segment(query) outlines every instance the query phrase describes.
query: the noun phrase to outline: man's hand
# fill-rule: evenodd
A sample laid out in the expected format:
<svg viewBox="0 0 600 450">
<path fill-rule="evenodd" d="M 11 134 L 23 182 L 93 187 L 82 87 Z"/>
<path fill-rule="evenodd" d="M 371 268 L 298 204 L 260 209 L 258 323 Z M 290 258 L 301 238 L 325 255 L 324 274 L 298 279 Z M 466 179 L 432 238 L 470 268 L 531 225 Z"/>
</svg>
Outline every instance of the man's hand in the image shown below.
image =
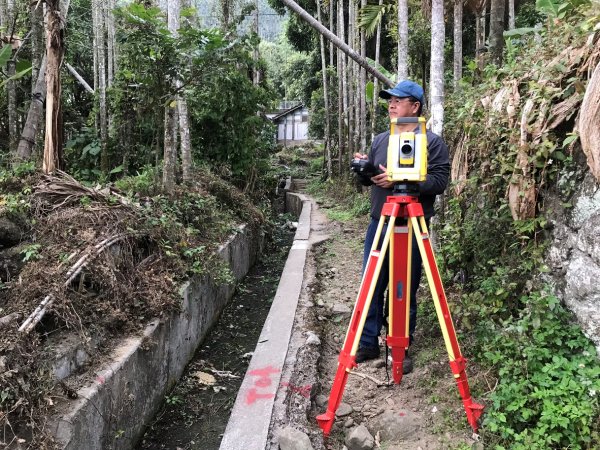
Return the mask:
<svg viewBox="0 0 600 450">
<path fill-rule="evenodd" d="M 368 155 L 359 153 L 358 152 L 354 154 L 354 159 L 368 159 Z"/>
<path fill-rule="evenodd" d="M 394 185 L 394 182 L 388 180 L 387 168 L 384 166 L 380 164 L 379 167 L 383 172 L 382 173 L 371 178 L 371 181 L 376 185 L 381 188 L 387 189 L 391 189 Z"/>
</svg>

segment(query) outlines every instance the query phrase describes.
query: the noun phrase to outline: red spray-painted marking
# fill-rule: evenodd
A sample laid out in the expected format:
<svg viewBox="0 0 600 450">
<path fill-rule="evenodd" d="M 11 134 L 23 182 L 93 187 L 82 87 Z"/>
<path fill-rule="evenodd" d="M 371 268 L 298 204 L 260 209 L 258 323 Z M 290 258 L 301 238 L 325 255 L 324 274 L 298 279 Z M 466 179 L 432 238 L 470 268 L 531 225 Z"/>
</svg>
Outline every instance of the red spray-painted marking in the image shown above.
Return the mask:
<svg viewBox="0 0 600 450">
<path fill-rule="evenodd" d="M 247 405 L 250 405 L 254 403 L 258 400 L 275 398 L 275 393 L 259 393 L 256 387 L 263 388 L 270 386 L 272 383 L 271 376 L 280 372 L 280 370 L 271 366 L 268 366 L 263 368 L 253 370 L 247 373 L 248 375 L 258 377 L 260 377 L 254 381 L 254 387 L 247 392 L 245 400 Z"/>
</svg>

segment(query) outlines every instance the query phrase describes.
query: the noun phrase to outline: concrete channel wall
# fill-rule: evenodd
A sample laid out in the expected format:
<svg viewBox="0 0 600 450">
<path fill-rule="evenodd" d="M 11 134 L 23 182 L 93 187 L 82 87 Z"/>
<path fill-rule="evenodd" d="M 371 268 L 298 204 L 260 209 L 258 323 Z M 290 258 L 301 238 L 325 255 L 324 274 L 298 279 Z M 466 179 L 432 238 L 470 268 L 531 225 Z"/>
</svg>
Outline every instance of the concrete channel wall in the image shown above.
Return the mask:
<svg viewBox="0 0 600 450">
<path fill-rule="evenodd" d="M 220 450 L 262 450 L 266 447 L 272 432 L 271 427 L 273 416 L 284 390 L 288 390 L 290 384 L 283 379 L 288 370 L 286 361 L 296 313 L 303 285 L 305 265 L 311 245 L 310 241 L 312 204 L 309 198 L 300 194 L 286 192 L 286 210 L 299 217 L 296 234 L 280 279 L 277 291 L 234 405 L 229 421 L 220 446 Z"/>
<path fill-rule="evenodd" d="M 59 405 L 59 413 L 50 420 L 49 430 L 54 434 L 61 448 L 68 450 L 89 450 L 130 449 L 142 435 L 145 426 L 154 416 L 167 392 L 180 377 L 185 367 L 235 291 L 235 285 L 216 285 L 205 278 L 191 280 L 182 287 L 182 299 L 181 310 L 167 318 L 150 322 L 141 337 L 131 337 L 124 340 L 111 354 L 110 361 L 98 370 L 91 372 L 87 384 L 77 391 L 77 398 Z M 254 263 L 263 247 L 263 235 L 259 231 L 243 225 L 219 251 L 220 255 L 229 265 L 236 280 L 242 279 Z"/>
</svg>

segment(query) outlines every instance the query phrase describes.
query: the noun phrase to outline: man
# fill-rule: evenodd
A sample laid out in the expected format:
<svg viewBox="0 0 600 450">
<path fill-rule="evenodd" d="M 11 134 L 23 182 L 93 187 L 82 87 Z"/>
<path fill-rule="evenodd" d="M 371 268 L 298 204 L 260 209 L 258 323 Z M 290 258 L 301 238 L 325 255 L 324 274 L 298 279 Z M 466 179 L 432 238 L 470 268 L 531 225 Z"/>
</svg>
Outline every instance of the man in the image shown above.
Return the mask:
<svg viewBox="0 0 600 450">
<path fill-rule="evenodd" d="M 382 208 L 388 195 L 392 195 L 394 183 L 387 180 L 387 151 L 390 132 L 388 131 L 375 136 L 369 156 L 358 153 L 354 157 L 368 160 L 384 172 L 361 182 L 366 185 L 371 185 L 371 221 L 367 229 L 364 246 L 363 269 L 365 268 L 374 239 Z M 426 181 L 419 183 L 420 201 L 422 205 L 427 225 L 434 214 L 434 202 L 437 194 L 442 194 L 447 185 L 450 169 L 448 149 L 442 138 L 427 130 L 428 150 L 428 171 Z M 356 356 L 357 363 L 380 357 L 380 352 L 378 339 L 384 319 L 384 295 L 389 281 L 388 261 L 386 256 L 372 299 Z M 424 92 L 421 86 L 409 80 L 404 80 L 391 89 L 381 91 L 378 95 L 388 101 L 388 112 L 390 119 L 405 117 L 417 117 L 421 115 L 424 103 Z M 422 272 L 422 261 L 415 239 L 413 238 L 410 317 L 409 341 L 412 345 L 417 313 L 416 295 Z M 401 124 L 397 126 L 398 132 L 420 132 L 420 127 L 413 124 Z M 412 361 L 407 352 L 402 368 L 405 374 L 412 371 Z"/>
</svg>

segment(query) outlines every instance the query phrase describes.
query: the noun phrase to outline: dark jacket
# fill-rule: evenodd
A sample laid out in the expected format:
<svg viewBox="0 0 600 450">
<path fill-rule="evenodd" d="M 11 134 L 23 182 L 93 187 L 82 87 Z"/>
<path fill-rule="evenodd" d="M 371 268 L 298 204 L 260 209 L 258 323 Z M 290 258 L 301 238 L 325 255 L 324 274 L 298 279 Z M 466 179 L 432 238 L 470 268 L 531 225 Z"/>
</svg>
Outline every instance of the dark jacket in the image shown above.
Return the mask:
<svg viewBox="0 0 600 450">
<path fill-rule="evenodd" d="M 443 193 L 447 186 L 450 172 L 449 153 L 448 148 L 441 137 L 427 130 L 428 150 L 428 164 L 427 177 L 426 181 L 419 183 L 420 199 L 426 219 L 435 215 L 434 206 L 435 196 Z M 376 136 L 372 144 L 368 160 L 377 167 L 381 164 L 387 167 L 387 153 L 389 137 L 390 133 L 387 131 Z M 377 186 L 373 185 L 371 189 L 371 217 L 375 219 L 379 219 L 381 210 L 386 200 L 387 196 L 392 195 L 393 189 L 384 189 Z M 368 179 L 364 185 L 372 185 L 373 183 Z"/>
</svg>

